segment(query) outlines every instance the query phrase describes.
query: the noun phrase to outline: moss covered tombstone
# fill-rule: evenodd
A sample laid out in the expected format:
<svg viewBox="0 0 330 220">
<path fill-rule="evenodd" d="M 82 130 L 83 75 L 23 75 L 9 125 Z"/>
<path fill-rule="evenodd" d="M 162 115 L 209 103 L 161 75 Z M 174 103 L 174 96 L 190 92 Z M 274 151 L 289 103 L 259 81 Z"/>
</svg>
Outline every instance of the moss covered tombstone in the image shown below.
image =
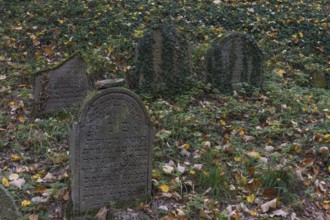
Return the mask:
<svg viewBox="0 0 330 220">
<path fill-rule="evenodd" d="M 42 71 L 36 74 L 33 93 L 36 104 L 36 109 L 38 113 L 50 113 L 59 112 L 64 110 L 68 110 L 73 108 L 80 104 L 87 94 L 89 88 L 88 85 L 88 80 L 86 71 L 87 69 L 87 65 L 79 54 L 75 54 L 57 66 L 53 68 Z"/>
<path fill-rule="evenodd" d="M 0 219 L 3 220 L 15 220 L 19 219 L 19 213 L 16 205 L 15 204 L 14 200 L 8 191 L 1 185 L 0 186 Z"/>
<path fill-rule="evenodd" d="M 227 93 L 231 93 L 235 90 L 238 90 L 242 88 L 261 87 L 263 80 L 263 70 L 262 66 L 263 58 L 262 52 L 253 39 L 244 34 L 233 32 L 234 33 L 229 33 L 220 39 L 216 40 L 211 47 L 208 52 L 206 60 L 207 60 L 208 80 L 212 85 L 212 87 L 217 89 L 221 92 Z"/>
<path fill-rule="evenodd" d="M 191 73 L 192 64 L 191 63 L 191 53 L 189 44 L 186 38 L 173 27 L 168 26 L 164 26 L 148 31 L 140 40 L 137 50 L 137 63 L 136 65 L 137 69 L 132 84 L 140 92 L 144 92 L 151 93 L 156 96 L 169 97 L 182 93 L 186 88 L 187 80 Z"/>
<path fill-rule="evenodd" d="M 134 93 L 129 90 L 122 88 L 117 87 L 113 88 L 105 89 L 93 96 L 83 105 L 76 124 L 75 124 L 71 133 L 70 150 L 71 190 L 71 194 L 73 205 L 73 213 L 77 216 L 82 216 L 89 211 L 96 211 L 102 207 L 107 205 L 111 202 L 122 204 L 130 204 L 143 200 L 149 196 L 151 192 L 151 158 L 152 134 L 152 127 L 146 110 L 140 98 Z"/>
</svg>

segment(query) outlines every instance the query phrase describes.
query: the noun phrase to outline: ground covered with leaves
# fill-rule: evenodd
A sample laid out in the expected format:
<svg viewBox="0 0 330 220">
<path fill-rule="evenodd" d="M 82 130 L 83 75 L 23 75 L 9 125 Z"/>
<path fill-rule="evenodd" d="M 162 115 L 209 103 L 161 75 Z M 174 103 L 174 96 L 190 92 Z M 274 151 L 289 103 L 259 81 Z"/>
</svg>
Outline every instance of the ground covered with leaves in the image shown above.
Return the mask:
<svg viewBox="0 0 330 220">
<path fill-rule="evenodd" d="M 192 46 L 194 83 L 186 93 L 171 100 L 156 98 L 151 94 L 140 94 L 149 111 L 156 133 L 153 152 L 153 191 L 152 200 L 132 209 L 146 214 L 155 219 L 320 219 L 330 219 L 330 177 L 329 145 L 330 141 L 330 97 L 329 90 L 313 87 L 327 83 L 311 81 L 315 73 L 329 77 L 330 54 L 329 5 L 325 1 L 291 0 L 253 1 L 156 1 L 151 0 L 101 1 L 88 0 L 70 1 L 62 0 L 0 1 L 0 139 L 0 182 L 11 192 L 24 219 L 64 219 L 65 205 L 69 202 L 68 133 L 76 113 L 70 112 L 43 117 L 34 114 L 32 91 L 33 73 L 58 63 L 77 50 L 81 51 L 89 66 L 88 73 L 92 80 L 121 77 L 129 78 L 135 72 L 135 49 L 138 41 L 148 29 L 163 23 L 172 25 L 187 36 Z M 265 79 L 263 88 L 248 96 L 241 90 L 231 96 L 216 93 L 203 81 L 205 54 L 213 40 L 230 31 L 245 32 L 253 37 L 265 55 Z"/>
</svg>

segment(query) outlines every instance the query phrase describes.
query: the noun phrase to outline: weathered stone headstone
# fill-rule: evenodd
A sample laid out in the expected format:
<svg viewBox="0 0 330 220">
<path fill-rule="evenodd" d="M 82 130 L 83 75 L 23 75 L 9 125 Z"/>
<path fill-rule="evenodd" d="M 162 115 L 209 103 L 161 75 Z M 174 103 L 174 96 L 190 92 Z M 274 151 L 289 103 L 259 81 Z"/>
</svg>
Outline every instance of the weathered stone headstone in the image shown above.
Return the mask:
<svg viewBox="0 0 330 220">
<path fill-rule="evenodd" d="M 17 206 L 15 204 L 14 200 L 9 192 L 1 185 L 0 186 L 0 219 L 3 220 L 16 220 L 20 217 Z"/>
<path fill-rule="evenodd" d="M 88 100 L 82 107 L 78 119 L 71 132 L 70 155 L 71 185 L 71 196 L 73 204 L 73 211 L 78 217 L 89 211 L 97 210 L 111 202 L 128 204 L 132 202 L 147 198 L 151 192 L 151 169 L 152 127 L 146 110 L 143 103 L 137 95 L 129 90 L 117 87 L 102 90 Z"/>
<path fill-rule="evenodd" d="M 191 73 L 192 64 L 191 63 L 191 53 L 189 44 L 186 38 L 178 32 L 175 28 L 167 26 L 162 26 L 156 29 L 148 31 L 140 40 L 137 50 L 137 56 L 136 71 L 133 77 L 132 82 L 133 87 L 137 88 L 139 92 L 147 92 L 157 96 L 170 97 L 182 93 L 185 89 L 187 80 Z"/>
<path fill-rule="evenodd" d="M 263 70 L 262 66 L 263 58 L 262 52 L 255 42 L 248 36 L 243 34 L 234 32 L 226 35 L 220 39 L 215 41 L 208 52 L 207 57 L 208 80 L 212 85 L 212 87 L 217 89 L 221 92 L 230 93 L 234 90 L 237 90 L 242 88 L 261 87 L 263 80 Z"/>
<path fill-rule="evenodd" d="M 81 57 L 80 54 L 76 54 L 67 60 L 62 63 L 55 68 L 50 69 L 39 72 L 36 77 L 35 82 L 33 95 L 36 103 L 36 110 L 41 113 L 48 113 L 59 112 L 64 110 L 68 110 L 80 104 L 87 94 L 88 90 L 88 80 L 86 71 L 87 67 L 86 64 Z"/>
</svg>

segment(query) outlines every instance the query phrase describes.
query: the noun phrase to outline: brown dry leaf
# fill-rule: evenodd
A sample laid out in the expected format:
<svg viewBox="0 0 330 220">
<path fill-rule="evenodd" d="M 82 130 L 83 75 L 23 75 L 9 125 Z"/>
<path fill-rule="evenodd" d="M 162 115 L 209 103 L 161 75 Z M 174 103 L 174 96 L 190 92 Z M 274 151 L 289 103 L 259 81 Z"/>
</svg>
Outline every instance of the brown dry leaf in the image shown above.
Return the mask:
<svg viewBox="0 0 330 220">
<path fill-rule="evenodd" d="M 51 47 L 47 46 L 46 47 L 45 45 L 44 50 L 47 56 L 51 56 L 55 53 L 54 52 Z"/>
<path fill-rule="evenodd" d="M 104 208 L 101 208 L 98 212 L 95 217 L 96 220 L 106 220 L 107 216 L 108 209 L 106 207 L 102 207 Z"/>
<path fill-rule="evenodd" d="M 16 116 L 18 120 L 22 123 L 24 123 L 26 121 L 26 117 L 24 115 L 20 114 Z"/>
<path fill-rule="evenodd" d="M 38 215 L 33 214 L 29 216 L 28 220 L 38 220 Z"/>
<path fill-rule="evenodd" d="M 243 138 L 244 141 L 246 142 L 250 142 L 255 140 L 255 137 L 247 135 L 246 134 Z"/>
<path fill-rule="evenodd" d="M 257 190 L 260 186 L 260 181 L 258 179 L 254 178 L 250 180 L 249 180 L 246 185 L 246 188 L 251 192 L 253 192 Z"/>
<path fill-rule="evenodd" d="M 321 146 L 323 147 L 320 147 L 319 152 L 319 154 L 324 154 L 324 155 L 329 153 L 329 148 L 325 146 Z"/>
<path fill-rule="evenodd" d="M 264 213 L 268 211 L 269 211 L 270 208 L 276 208 L 277 206 L 277 198 L 274 199 L 265 203 L 260 206 L 263 213 Z"/>
</svg>

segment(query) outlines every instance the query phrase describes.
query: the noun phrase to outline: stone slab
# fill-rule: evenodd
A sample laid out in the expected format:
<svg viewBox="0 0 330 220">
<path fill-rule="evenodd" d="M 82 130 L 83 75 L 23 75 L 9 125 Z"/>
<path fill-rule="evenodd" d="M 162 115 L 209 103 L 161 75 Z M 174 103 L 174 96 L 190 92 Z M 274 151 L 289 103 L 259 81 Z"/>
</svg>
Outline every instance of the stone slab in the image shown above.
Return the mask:
<svg viewBox="0 0 330 220">
<path fill-rule="evenodd" d="M 0 219 L 3 220 L 16 220 L 20 217 L 17 206 L 16 207 L 15 202 L 10 193 L 1 185 L 0 186 Z"/>
<path fill-rule="evenodd" d="M 70 110 L 70 109 L 78 106 L 85 97 L 89 89 L 88 86 L 88 80 L 86 71 L 88 67 L 81 57 L 80 54 L 76 54 L 55 68 L 43 71 L 37 74 L 35 81 L 33 94 L 36 104 L 36 111 L 43 113 L 47 113 L 60 112 L 64 110 Z"/>
<path fill-rule="evenodd" d="M 142 199 L 142 200 L 149 196 L 151 192 L 151 168 L 152 144 L 153 136 L 152 127 L 147 112 L 143 103 L 137 95 L 129 90 L 122 88 L 110 88 L 100 91 L 83 105 L 78 118 L 78 122 L 74 125 L 70 135 L 70 161 L 71 195 L 73 206 L 73 211 L 76 216 L 80 216 L 88 211 L 97 210 L 107 205 L 111 202 L 127 204 L 131 201 Z"/>
</svg>

